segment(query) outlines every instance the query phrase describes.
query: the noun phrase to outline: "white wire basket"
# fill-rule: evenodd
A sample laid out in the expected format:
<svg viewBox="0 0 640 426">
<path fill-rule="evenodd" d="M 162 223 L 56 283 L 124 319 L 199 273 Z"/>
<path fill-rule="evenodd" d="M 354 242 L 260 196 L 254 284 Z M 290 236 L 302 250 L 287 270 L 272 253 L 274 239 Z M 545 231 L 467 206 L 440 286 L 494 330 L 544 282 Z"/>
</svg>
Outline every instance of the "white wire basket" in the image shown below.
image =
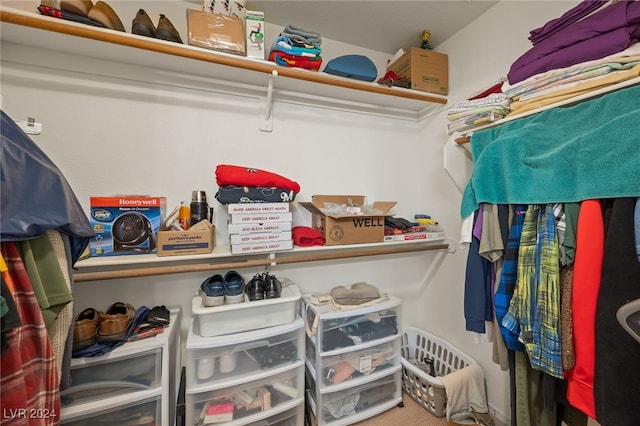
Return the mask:
<svg viewBox="0 0 640 426">
<path fill-rule="evenodd" d="M 425 331 L 417 328 L 408 327 L 403 329 L 402 340 L 402 385 L 405 392 L 419 404 L 437 417 L 443 417 L 446 413 L 446 404 L 447 400 L 444 385 L 436 376 L 444 376 L 476 362 L 469 356 L 443 339 L 436 337 Z M 433 366 L 433 376 L 429 374 L 419 366 Z"/>
</svg>

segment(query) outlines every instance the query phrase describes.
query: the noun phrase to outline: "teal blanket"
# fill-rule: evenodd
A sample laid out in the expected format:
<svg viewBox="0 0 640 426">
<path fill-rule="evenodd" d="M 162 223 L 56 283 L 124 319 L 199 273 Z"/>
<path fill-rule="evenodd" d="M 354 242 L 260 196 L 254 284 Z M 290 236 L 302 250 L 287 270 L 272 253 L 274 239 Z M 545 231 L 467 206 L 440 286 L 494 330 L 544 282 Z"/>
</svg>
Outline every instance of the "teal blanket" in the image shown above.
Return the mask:
<svg viewBox="0 0 640 426">
<path fill-rule="evenodd" d="M 465 218 L 475 211 L 480 203 L 505 204 L 542 204 L 560 202 L 574 202 L 595 198 L 640 197 L 640 84 L 606 94 L 600 97 L 571 106 L 554 108 L 529 117 L 505 123 L 497 127 L 476 132 L 471 138 L 471 149 L 473 157 L 473 172 L 463 194 L 461 206 L 461 216 Z"/>
</svg>

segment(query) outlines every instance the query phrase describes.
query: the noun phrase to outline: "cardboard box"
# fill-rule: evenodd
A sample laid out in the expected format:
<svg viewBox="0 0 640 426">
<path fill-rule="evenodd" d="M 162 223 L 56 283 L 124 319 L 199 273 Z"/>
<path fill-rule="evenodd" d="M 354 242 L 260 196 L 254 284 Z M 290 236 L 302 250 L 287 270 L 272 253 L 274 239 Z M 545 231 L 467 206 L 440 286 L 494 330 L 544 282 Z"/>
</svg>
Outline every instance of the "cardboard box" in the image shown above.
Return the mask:
<svg viewBox="0 0 640 426">
<path fill-rule="evenodd" d="M 267 213 L 271 213 L 290 212 L 290 203 L 286 202 L 278 202 L 274 203 L 233 203 L 226 205 L 228 214 L 244 214 Z"/>
<path fill-rule="evenodd" d="M 394 72 L 399 76 L 408 78 L 410 81 L 410 88 L 413 89 L 443 95 L 448 95 L 448 56 L 445 54 L 416 47 L 412 47 L 409 52 L 407 52 L 386 68 Z"/>
<path fill-rule="evenodd" d="M 250 244 L 271 242 L 275 241 L 292 240 L 292 231 L 283 231 L 285 232 L 272 233 L 274 232 L 257 233 L 243 234 L 245 235 L 237 234 L 229 234 L 231 245 L 239 244 Z"/>
<path fill-rule="evenodd" d="M 244 235 L 258 233 L 279 233 L 293 230 L 292 229 L 292 222 L 270 222 L 266 223 L 252 223 L 230 224 L 228 226 L 228 234 L 235 234 Z"/>
<path fill-rule="evenodd" d="M 90 197 L 90 222 L 96 235 L 90 239 L 90 253 L 92 257 L 140 254 L 147 254 L 156 252 L 157 242 L 156 233 L 164 220 L 166 212 L 166 197 L 130 196 Z"/>
<path fill-rule="evenodd" d="M 231 254 L 243 254 L 265 252 L 281 251 L 286 250 L 291 250 L 293 247 L 293 240 L 283 240 L 279 241 L 274 241 L 253 243 L 243 244 L 231 244 Z"/>
<path fill-rule="evenodd" d="M 185 231 L 165 230 L 158 231 L 158 241 L 157 256 L 171 256 L 201 254 L 207 254 L 212 252 L 215 245 L 215 226 L 210 223 L 206 220 L 204 220 Z"/>
<path fill-rule="evenodd" d="M 401 241 L 440 241 L 445 239 L 444 232 L 411 232 L 407 233 L 398 234 L 390 235 L 384 235 L 384 242 Z"/>
<path fill-rule="evenodd" d="M 245 42 L 244 19 L 233 16 L 228 16 L 220 14 L 201 11 L 191 9 L 187 9 L 188 41 L 189 45 L 241 55 L 245 56 Z"/>
<path fill-rule="evenodd" d="M 292 212 L 274 212 L 272 213 L 266 213 L 244 214 L 230 214 L 230 224 L 253 223 L 259 223 L 282 222 L 292 222 Z"/>
<path fill-rule="evenodd" d="M 384 242 L 384 216 L 388 215 L 390 211 L 397 202 L 374 202 L 372 207 L 381 213 L 373 215 L 326 215 L 322 211 L 326 203 L 335 203 L 348 205 L 350 200 L 355 206 L 363 206 L 366 198 L 360 195 L 313 195 L 311 203 L 303 202 L 298 203 L 311 213 L 311 226 L 323 234 L 326 246 L 351 244 Z"/>
<path fill-rule="evenodd" d="M 265 60 L 265 31 L 264 12 L 260 11 L 247 10 L 245 15 L 246 47 L 246 56 L 249 57 L 261 59 Z"/>
</svg>

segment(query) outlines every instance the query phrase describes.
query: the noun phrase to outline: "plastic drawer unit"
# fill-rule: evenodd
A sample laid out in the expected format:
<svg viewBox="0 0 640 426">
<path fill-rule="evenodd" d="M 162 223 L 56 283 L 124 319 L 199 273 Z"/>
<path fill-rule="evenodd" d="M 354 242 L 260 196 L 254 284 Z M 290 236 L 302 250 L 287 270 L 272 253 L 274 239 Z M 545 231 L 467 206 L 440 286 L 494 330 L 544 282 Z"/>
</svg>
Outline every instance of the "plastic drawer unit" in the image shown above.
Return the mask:
<svg viewBox="0 0 640 426">
<path fill-rule="evenodd" d="M 333 310 L 331 305 L 315 305 L 307 302 L 305 297 L 305 309 L 303 313 L 308 327 L 311 331 L 311 338 L 318 352 L 322 354 L 342 348 L 347 348 L 384 339 L 393 336 L 399 336 L 402 330 L 401 323 L 401 300 L 391 295 L 379 303 L 364 307 L 344 310 Z"/>
<path fill-rule="evenodd" d="M 304 361 L 300 360 L 294 363 L 271 369 L 268 374 L 257 375 L 254 380 L 241 379 L 234 382 L 228 380 L 225 387 L 212 386 L 206 389 L 186 390 L 185 406 L 186 414 L 186 424 L 224 423 L 230 425 L 245 425 L 266 419 L 304 404 Z"/>
<path fill-rule="evenodd" d="M 307 369 L 308 396 L 307 402 L 311 411 L 315 417 L 318 426 L 331 425 L 349 425 L 371 417 L 396 406 L 402 402 L 401 373 L 401 365 L 387 369 L 387 376 L 377 378 L 372 377 L 356 386 L 329 392 L 320 391 L 309 369 Z"/>
<path fill-rule="evenodd" d="M 103 355 L 91 357 L 73 358 L 71 362 L 70 371 L 71 386 L 61 391 L 61 422 L 65 424 L 94 424 L 103 417 L 96 417 L 96 413 L 106 411 L 112 412 L 113 419 L 120 419 L 119 415 L 125 416 L 125 408 L 129 406 L 136 407 L 136 412 L 150 411 L 156 425 L 170 425 L 175 415 L 175 398 L 177 397 L 178 379 L 180 364 L 180 327 L 181 313 L 179 308 L 171 309 L 170 323 L 160 334 L 139 340 L 127 342 Z M 109 424 L 134 424 L 124 418 Z"/>
<path fill-rule="evenodd" d="M 332 391 L 342 388 L 354 386 L 374 378 L 386 375 L 388 369 L 401 365 L 401 335 L 394 335 L 355 346 L 322 353 L 317 351 L 311 338 L 306 339 L 307 344 L 305 352 L 307 360 L 306 364 L 312 376 L 316 379 L 316 383 L 320 390 Z"/>
<path fill-rule="evenodd" d="M 275 369 L 289 366 L 304 359 L 304 321 L 299 318 L 291 323 L 267 328 L 222 336 L 208 337 L 201 337 L 197 331 L 197 321 L 192 320 L 186 343 L 186 388 L 192 392 L 201 389 L 208 389 L 222 387 L 243 379 L 250 380 L 260 375 L 268 374 Z"/>
<path fill-rule="evenodd" d="M 161 406 L 161 395 L 132 403 L 126 403 L 109 409 L 93 411 L 89 414 L 82 415 L 68 421 L 62 420 L 61 424 L 72 426 L 120 425 L 156 425 L 167 424 L 167 422 L 162 423 Z"/>
<path fill-rule="evenodd" d="M 277 298 L 252 301 L 245 295 L 245 302 L 211 307 L 203 307 L 201 296 L 194 296 L 192 300 L 192 312 L 197 322 L 198 334 L 204 337 L 210 337 L 238 333 L 290 323 L 294 321 L 298 315 L 299 303 L 301 296 L 299 289 L 295 284 L 284 279 L 281 296 Z"/>
<path fill-rule="evenodd" d="M 302 403 L 296 407 L 283 412 L 255 422 L 248 423 L 247 426 L 304 426 L 304 404 Z"/>
</svg>

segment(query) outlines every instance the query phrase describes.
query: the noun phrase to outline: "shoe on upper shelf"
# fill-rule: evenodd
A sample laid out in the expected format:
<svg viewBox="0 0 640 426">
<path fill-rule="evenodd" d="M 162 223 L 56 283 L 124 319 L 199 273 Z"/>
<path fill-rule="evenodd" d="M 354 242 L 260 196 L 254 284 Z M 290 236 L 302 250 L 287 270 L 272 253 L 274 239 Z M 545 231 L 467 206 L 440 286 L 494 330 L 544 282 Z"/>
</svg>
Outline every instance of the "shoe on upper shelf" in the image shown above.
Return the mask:
<svg viewBox="0 0 640 426">
<path fill-rule="evenodd" d="M 156 28 L 151 19 L 144 9 L 139 9 L 134 18 L 132 22 L 131 33 L 148 37 L 154 38 L 156 35 Z"/>
<path fill-rule="evenodd" d="M 263 281 L 265 284 L 265 295 L 266 299 L 278 298 L 281 296 L 282 288 L 282 283 L 275 276 L 265 272 L 263 275 Z"/>
<path fill-rule="evenodd" d="M 246 286 L 245 291 L 250 301 L 263 300 L 265 297 L 265 283 L 262 274 L 255 274 L 255 276 L 248 282 Z"/>
<path fill-rule="evenodd" d="M 156 38 L 177 43 L 183 44 L 182 40 L 179 33 L 171 22 L 164 14 L 160 14 L 160 15 L 155 35 Z"/>
<path fill-rule="evenodd" d="M 102 1 L 98 1 L 90 10 L 87 15 L 88 18 L 101 24 L 105 27 L 114 30 L 125 32 L 125 28 L 122 22 L 114 10 L 106 3 Z"/>
<path fill-rule="evenodd" d="M 93 6 L 92 0 L 60 0 L 59 6 L 60 10 L 68 12 L 80 16 L 87 17 L 89 12 Z"/>
<path fill-rule="evenodd" d="M 124 339 L 130 326 L 134 320 L 136 315 L 136 310 L 131 304 L 120 302 L 116 302 L 109 306 L 102 316 L 99 324 L 98 333 L 98 342 L 109 342 L 118 341 Z"/>
</svg>

